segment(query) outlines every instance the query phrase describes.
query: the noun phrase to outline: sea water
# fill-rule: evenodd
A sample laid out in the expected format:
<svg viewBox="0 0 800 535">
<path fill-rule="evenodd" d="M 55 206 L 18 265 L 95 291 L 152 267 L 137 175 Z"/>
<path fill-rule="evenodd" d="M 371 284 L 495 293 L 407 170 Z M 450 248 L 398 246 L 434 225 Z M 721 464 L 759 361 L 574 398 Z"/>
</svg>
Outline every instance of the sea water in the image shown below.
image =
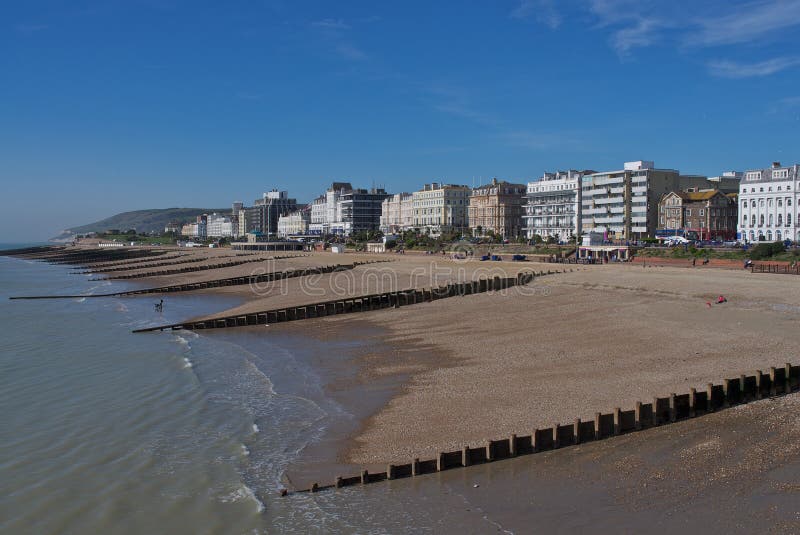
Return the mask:
<svg viewBox="0 0 800 535">
<path fill-rule="evenodd" d="M 50 300 L 8 300 L 9 296 L 27 295 L 108 293 L 134 287 L 129 283 L 87 280 L 92 276 L 73 274 L 74 268 L 0 256 L 0 533 L 159 533 L 394 532 L 409 528 L 455 527 L 458 522 L 447 524 L 446 498 L 433 507 L 424 495 L 439 490 L 436 479 L 417 483 L 401 482 L 312 494 L 278 496 L 286 468 L 333 425 L 352 416 L 326 396 L 318 372 L 294 357 L 296 353 L 332 350 L 311 338 L 285 335 L 272 339 L 267 330 L 257 345 L 236 345 L 234 337 L 179 331 L 132 334 L 132 329 L 172 322 L 229 308 L 238 300 L 187 293 L 167 296 L 162 313 L 154 310 L 155 296 Z M 420 494 L 420 484 L 429 488 Z"/>
</svg>

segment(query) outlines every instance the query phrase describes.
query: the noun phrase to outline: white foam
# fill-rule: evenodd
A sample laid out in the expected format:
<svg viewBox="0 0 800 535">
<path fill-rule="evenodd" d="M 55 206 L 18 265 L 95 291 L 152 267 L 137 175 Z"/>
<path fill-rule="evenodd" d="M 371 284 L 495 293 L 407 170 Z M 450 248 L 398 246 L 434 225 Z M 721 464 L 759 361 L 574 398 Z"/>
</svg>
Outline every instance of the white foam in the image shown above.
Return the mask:
<svg viewBox="0 0 800 535">
<path fill-rule="evenodd" d="M 259 433 L 260 430 L 257 424 L 254 423 L 252 426 L 253 433 Z"/>
<path fill-rule="evenodd" d="M 80 298 L 76 300 L 76 302 L 81 303 L 86 301 L 86 298 L 84 297 L 82 298 Z"/>
<path fill-rule="evenodd" d="M 192 363 L 188 358 L 184 357 L 184 368 L 192 368 L 193 364 Z"/>
<path fill-rule="evenodd" d="M 128 312 L 128 307 L 122 303 L 117 303 L 116 310 L 116 311 L 121 312 Z"/>
<path fill-rule="evenodd" d="M 242 452 L 242 454 L 245 456 L 249 456 L 250 454 L 250 452 L 248 448 L 243 444 L 240 445 Z"/>
<path fill-rule="evenodd" d="M 253 491 L 246 485 L 242 484 L 241 486 L 226 496 L 224 496 L 219 500 L 223 503 L 233 503 L 245 500 L 250 500 L 254 502 L 258 513 L 262 513 L 264 510 L 264 505 L 255 495 Z"/>
</svg>

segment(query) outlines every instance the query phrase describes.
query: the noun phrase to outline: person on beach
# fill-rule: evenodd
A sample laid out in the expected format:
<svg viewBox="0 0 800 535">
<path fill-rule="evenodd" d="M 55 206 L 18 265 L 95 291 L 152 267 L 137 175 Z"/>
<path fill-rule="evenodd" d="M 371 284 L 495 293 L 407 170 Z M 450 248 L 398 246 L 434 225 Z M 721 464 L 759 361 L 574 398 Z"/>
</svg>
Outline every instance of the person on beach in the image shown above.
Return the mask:
<svg viewBox="0 0 800 535">
<path fill-rule="evenodd" d="M 162 312 L 163 310 L 163 299 L 161 299 L 160 302 L 155 304 L 154 306 L 156 311 L 158 312 Z"/>
</svg>

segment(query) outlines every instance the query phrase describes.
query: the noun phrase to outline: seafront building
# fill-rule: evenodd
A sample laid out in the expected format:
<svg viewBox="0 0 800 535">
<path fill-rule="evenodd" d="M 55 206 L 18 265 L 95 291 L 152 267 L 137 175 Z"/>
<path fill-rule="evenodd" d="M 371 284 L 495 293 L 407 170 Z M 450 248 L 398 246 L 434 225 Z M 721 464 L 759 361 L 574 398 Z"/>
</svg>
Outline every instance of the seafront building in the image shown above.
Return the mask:
<svg viewBox="0 0 800 535">
<path fill-rule="evenodd" d="M 291 236 L 304 235 L 308 233 L 310 223 L 311 207 L 307 206 L 299 210 L 286 215 L 281 216 L 278 221 L 277 237 L 284 238 Z"/>
<path fill-rule="evenodd" d="M 383 200 L 381 207 L 381 215 L 379 228 L 385 234 L 395 234 L 413 228 L 413 195 L 410 193 L 397 193 Z"/>
<path fill-rule="evenodd" d="M 309 229 L 309 234 L 325 235 L 329 234 L 344 235 L 349 235 L 355 232 L 377 230 L 380 224 L 381 212 L 381 206 L 384 200 L 391 196 L 383 188 L 361 189 L 355 189 L 349 182 L 334 182 L 324 195 L 319 197 L 312 202 Z"/>
<path fill-rule="evenodd" d="M 712 188 L 720 190 L 723 194 L 739 193 L 740 185 L 741 181 L 744 176 L 744 172 L 732 171 L 727 171 L 721 175 L 713 177 L 709 177 L 708 180 Z"/>
<path fill-rule="evenodd" d="M 234 209 L 239 208 L 238 215 L 238 235 L 243 236 L 250 232 L 259 232 L 267 236 L 277 236 L 277 224 L 280 216 L 297 210 L 297 200 L 288 197 L 288 192 L 274 189 L 263 194 L 261 198 L 255 200 L 252 207 L 245 207 L 238 203 L 234 203 Z"/>
<path fill-rule="evenodd" d="M 682 175 L 675 169 L 657 169 L 652 161 L 625 162 L 623 169 L 585 174 L 581 177 L 581 233 L 592 232 L 602 233 L 607 239 L 620 240 L 634 240 L 656 236 L 658 217 L 658 203 L 664 193 L 688 189 L 708 187 L 708 180 L 705 176 Z"/>
<path fill-rule="evenodd" d="M 233 237 L 233 224 L 230 218 L 216 213 L 207 216 L 206 237 Z"/>
<path fill-rule="evenodd" d="M 195 222 L 183 225 L 181 229 L 181 235 L 183 236 L 195 238 L 205 238 L 207 235 L 207 223 L 208 217 L 206 214 L 197 216 Z"/>
<path fill-rule="evenodd" d="M 468 186 L 436 183 L 424 184 L 423 189 L 412 193 L 413 218 L 413 225 L 433 236 L 439 236 L 442 232 L 453 231 L 464 231 L 469 228 L 468 209 L 471 190 Z"/>
<path fill-rule="evenodd" d="M 800 214 L 798 210 L 798 188 L 800 180 L 800 168 L 797 164 L 783 167 L 779 162 L 774 162 L 770 168 L 746 171 L 740 185 L 739 199 L 739 216 L 738 235 L 739 239 L 749 242 L 763 241 L 800 240 L 800 226 L 797 221 Z"/>
<path fill-rule="evenodd" d="M 511 183 L 493 178 L 490 183 L 472 189 L 469 199 L 467 219 L 473 234 L 484 236 L 491 231 L 505 239 L 521 237 L 523 226 L 523 203 L 526 190 L 526 185 Z"/>
<path fill-rule="evenodd" d="M 737 223 L 737 209 L 736 194 L 725 194 L 716 189 L 700 190 L 691 189 L 687 191 L 671 192 L 664 195 L 659 203 L 659 220 L 657 232 L 658 236 L 681 235 L 689 239 L 710 240 L 729 240 L 735 238 Z"/>
<path fill-rule="evenodd" d="M 524 231 L 527 239 L 532 239 L 537 235 L 545 239 L 552 238 L 559 241 L 567 241 L 572 237 L 582 235 L 581 214 L 581 178 L 585 172 L 570 170 L 551 173 L 544 173 L 542 177 L 537 180 L 528 183 L 526 193 L 526 203 L 524 207 Z"/>
</svg>

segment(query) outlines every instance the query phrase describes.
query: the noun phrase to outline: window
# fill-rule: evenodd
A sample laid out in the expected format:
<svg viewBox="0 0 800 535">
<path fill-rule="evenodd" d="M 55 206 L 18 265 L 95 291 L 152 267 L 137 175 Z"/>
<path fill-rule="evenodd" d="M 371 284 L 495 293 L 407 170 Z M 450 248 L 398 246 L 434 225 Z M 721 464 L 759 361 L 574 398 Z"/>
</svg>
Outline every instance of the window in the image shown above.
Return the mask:
<svg viewBox="0 0 800 535">
<path fill-rule="evenodd" d="M 782 169 L 778 170 L 773 170 L 772 173 L 772 177 L 773 179 L 777 179 L 788 178 L 788 169 Z"/>
<path fill-rule="evenodd" d="M 753 228 L 756 224 L 756 217 L 757 216 L 753 215 L 751 217 L 751 226 L 753 226 Z"/>
<path fill-rule="evenodd" d="M 686 217 L 690 217 L 691 215 L 691 209 L 686 209 L 685 211 L 685 215 Z"/>
<path fill-rule="evenodd" d="M 773 215 L 771 214 L 769 214 L 768 222 L 768 226 L 773 226 Z"/>
<path fill-rule="evenodd" d="M 778 199 L 777 201 L 777 205 L 778 207 L 782 207 L 783 206 L 783 202 L 782 199 Z"/>
<path fill-rule="evenodd" d="M 787 198 L 786 201 L 786 206 L 788 207 L 792 206 L 792 202 L 791 198 Z"/>
<path fill-rule="evenodd" d="M 746 175 L 746 180 L 750 181 L 753 180 L 758 180 L 761 178 L 761 174 L 760 170 L 755 172 L 748 172 Z"/>
<path fill-rule="evenodd" d="M 751 207 L 754 208 L 756 207 L 756 202 L 757 201 L 753 200 L 751 202 Z"/>
<path fill-rule="evenodd" d="M 792 215 L 790 212 L 786 217 L 786 224 L 787 226 L 791 226 L 792 224 Z"/>
<path fill-rule="evenodd" d="M 704 209 L 699 209 L 699 214 L 700 216 L 704 216 Z"/>
<path fill-rule="evenodd" d="M 762 213 L 759 218 L 759 226 L 763 226 L 764 224 L 764 216 Z"/>
</svg>

